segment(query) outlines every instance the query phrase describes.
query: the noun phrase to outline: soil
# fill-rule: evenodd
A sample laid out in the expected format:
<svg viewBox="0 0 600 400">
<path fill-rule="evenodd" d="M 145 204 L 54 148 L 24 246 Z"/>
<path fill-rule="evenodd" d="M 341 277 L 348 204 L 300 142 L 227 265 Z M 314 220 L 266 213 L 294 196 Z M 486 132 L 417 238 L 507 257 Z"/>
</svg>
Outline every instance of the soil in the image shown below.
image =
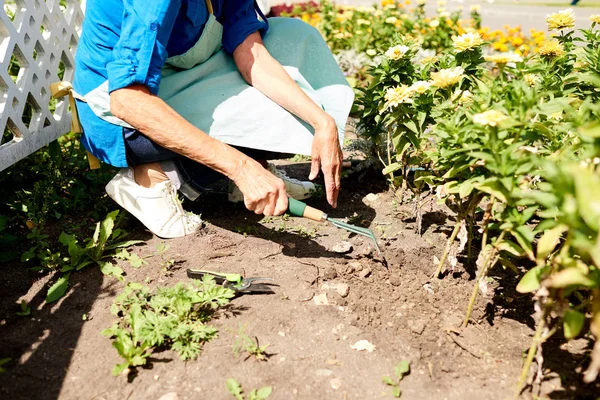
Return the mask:
<svg viewBox="0 0 600 400">
<path fill-rule="evenodd" d="M 387 261 L 387 269 L 367 239 L 328 225 L 291 217 L 261 219 L 240 206 L 228 203 L 223 195 L 209 194 L 187 207 L 201 213 L 207 225 L 194 236 L 166 241 L 170 247 L 165 256 L 176 263 L 166 272 L 155 247 L 164 241 L 151 235 L 136 220 L 129 221 L 130 238 L 148 240 L 134 249 L 149 263 L 136 270 L 125 264 L 126 281 L 148 282 L 151 287 L 172 285 L 186 280 L 187 267 L 241 273 L 247 276 L 272 277 L 278 286 L 274 295 L 246 295 L 235 299 L 230 310 L 220 313 L 213 323 L 221 331 L 218 339 L 205 345 L 199 359 L 184 363 L 172 351 L 155 352 L 148 368 L 140 368 L 134 376 L 111 376 L 111 368 L 121 361 L 110 340 L 99 333 L 114 322 L 109 306 L 125 284 L 104 275 L 95 267 L 72 274 L 70 292 L 56 304 L 45 304 L 43 299 L 54 277 L 36 274 L 17 263 L 4 265 L 0 289 L 0 356 L 13 358 L 0 378 L 0 399 L 231 399 L 224 382 L 232 376 L 248 390 L 267 385 L 274 387 L 271 399 L 368 399 L 391 398 L 391 388 L 382 383 L 383 375 L 394 375 L 394 367 L 402 360 L 410 360 L 411 372 L 400 384 L 403 399 L 503 399 L 513 397 L 524 353 L 528 349 L 534 332 L 532 297 L 512 292 L 517 278 L 501 269 L 489 280 L 487 296 L 479 295 L 470 326 L 460 328 L 474 281 L 474 267 L 463 259 L 440 280 L 430 278 L 435 270 L 434 256 L 440 257 L 454 222 L 450 212 L 435 205 L 425 207 L 421 234 L 416 234 L 412 203 L 400 205 L 378 172 L 361 172 L 344 179 L 338 209 L 332 211 L 321 198 L 309 204 L 331 212 L 332 218 L 352 217 L 352 222 L 373 229 Z M 589 342 L 584 338 L 564 344 L 559 333 L 544 346 L 544 380 L 527 388 L 521 398 L 596 399 L 600 391 L 600 384 L 583 385 L 580 372 L 588 364 Z M 268 344 L 269 361 L 260 361 L 232 352 L 239 327 L 262 344 Z M 309 163 L 282 163 L 292 177 L 308 176 Z M 21 298 L 31 303 L 32 315 L 24 318 L 15 315 Z M 376 346 L 374 352 L 358 351 L 350 347 L 360 340 L 367 340 Z M 352 251 L 342 255 L 332 250 L 344 240 L 352 243 Z M 350 288 L 345 298 L 334 289 L 339 282 Z M 328 305 L 316 305 L 315 296 L 326 294 Z"/>
</svg>

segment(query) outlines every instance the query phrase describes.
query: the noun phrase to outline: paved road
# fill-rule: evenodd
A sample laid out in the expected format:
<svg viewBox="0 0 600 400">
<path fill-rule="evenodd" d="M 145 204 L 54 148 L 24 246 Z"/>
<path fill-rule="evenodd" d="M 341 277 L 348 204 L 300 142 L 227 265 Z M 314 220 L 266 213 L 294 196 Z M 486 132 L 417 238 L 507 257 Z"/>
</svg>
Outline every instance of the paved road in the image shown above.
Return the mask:
<svg viewBox="0 0 600 400">
<path fill-rule="evenodd" d="M 532 28 L 543 30 L 546 29 L 545 19 L 547 14 L 555 12 L 569 7 L 569 1 L 554 0 L 527 0 L 527 5 L 521 5 L 517 2 L 513 2 L 504 0 L 502 3 L 489 3 L 486 1 L 465 0 L 459 3 L 460 0 L 448 0 L 446 7 L 449 11 L 455 10 L 458 6 L 463 6 L 463 15 L 467 18 L 471 4 L 477 4 L 481 5 L 481 12 L 484 26 L 488 26 L 493 29 L 500 29 L 506 24 L 513 26 L 521 25 L 524 30 Z M 577 28 L 585 28 L 589 27 L 591 23 L 588 18 L 591 14 L 600 14 L 600 7 L 573 7 L 576 16 Z M 337 4 L 359 5 L 363 5 L 367 6 L 375 3 L 371 0 L 338 0 Z M 426 9 L 428 15 L 434 15 L 437 8 L 437 1 L 429 0 Z M 529 5 L 535 2 L 543 2 L 544 4 L 555 3 L 555 6 L 540 5 Z M 587 0 L 581 0 L 580 4 L 584 4 Z"/>
</svg>

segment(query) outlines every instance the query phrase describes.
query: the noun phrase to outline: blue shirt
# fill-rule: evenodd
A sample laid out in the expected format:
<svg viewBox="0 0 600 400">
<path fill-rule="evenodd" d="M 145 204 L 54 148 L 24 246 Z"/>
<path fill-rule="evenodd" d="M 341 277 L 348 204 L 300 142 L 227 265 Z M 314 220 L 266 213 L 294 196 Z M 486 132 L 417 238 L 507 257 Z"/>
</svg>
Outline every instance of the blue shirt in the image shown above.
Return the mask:
<svg viewBox="0 0 600 400">
<path fill-rule="evenodd" d="M 205 0 L 88 0 L 82 34 L 76 54 L 74 87 L 77 92 L 84 95 L 108 80 L 110 92 L 134 84 L 145 84 L 154 95 L 158 93 L 161 77 L 161 69 L 168 57 L 185 53 L 197 42 L 208 19 L 209 15 Z M 122 127 L 111 124 L 97 117 L 85 102 L 78 101 L 77 106 L 83 130 L 82 141 L 85 148 L 102 161 L 117 167 L 127 167 Z M 258 18 L 254 0 L 212 0 L 214 15 L 224 28 L 222 43 L 224 50 L 230 54 L 251 34 L 257 31 L 266 32 L 268 25 L 264 16 Z"/>
</svg>

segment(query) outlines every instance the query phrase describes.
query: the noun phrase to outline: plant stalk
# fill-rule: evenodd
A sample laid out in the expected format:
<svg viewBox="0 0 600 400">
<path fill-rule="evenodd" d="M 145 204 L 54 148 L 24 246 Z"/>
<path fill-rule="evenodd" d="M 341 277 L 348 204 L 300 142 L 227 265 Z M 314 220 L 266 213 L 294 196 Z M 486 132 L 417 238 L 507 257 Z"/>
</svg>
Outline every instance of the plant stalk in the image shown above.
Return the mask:
<svg viewBox="0 0 600 400">
<path fill-rule="evenodd" d="M 505 235 L 506 231 L 503 231 L 498 238 L 492 249 L 490 249 L 490 253 L 484 263 L 482 268 L 475 281 L 472 293 L 468 306 L 463 326 L 467 327 L 478 293 L 480 280 L 485 278 L 490 268 L 490 262 L 495 259 L 497 246 L 501 243 Z"/>
<path fill-rule="evenodd" d="M 543 332 L 546 326 L 546 319 L 548 311 L 548 307 L 545 307 L 545 310 L 538 324 L 534 338 L 528 352 L 528 354 L 522 370 L 515 395 L 514 399 L 518 398 L 526 382 L 528 374 L 534 358 L 537 352 L 538 348 L 543 342 L 543 337 L 542 339 Z"/>
<path fill-rule="evenodd" d="M 463 219 L 459 218 L 457 221 L 453 231 L 450 237 L 447 242 L 444 252 L 440 261 L 437 269 L 433 277 L 438 279 L 444 264 L 449 254 L 450 250 L 452 244 L 456 238 L 460 229 Z"/>
</svg>

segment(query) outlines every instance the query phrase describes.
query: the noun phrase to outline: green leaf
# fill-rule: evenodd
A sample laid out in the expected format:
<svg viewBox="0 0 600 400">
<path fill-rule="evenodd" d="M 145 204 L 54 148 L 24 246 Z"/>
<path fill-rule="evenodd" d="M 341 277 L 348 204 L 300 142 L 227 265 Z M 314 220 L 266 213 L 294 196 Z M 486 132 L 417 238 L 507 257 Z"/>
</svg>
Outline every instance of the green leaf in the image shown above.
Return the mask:
<svg viewBox="0 0 600 400">
<path fill-rule="evenodd" d="M 128 362 L 125 362 L 121 364 L 118 364 L 113 368 L 112 373 L 113 376 L 117 376 L 119 375 L 130 366 Z"/>
<path fill-rule="evenodd" d="M 485 193 L 489 194 L 493 196 L 505 204 L 507 202 L 507 198 L 504 192 L 502 185 L 495 178 L 491 178 L 475 186 L 477 189 Z"/>
<path fill-rule="evenodd" d="M 582 126 L 578 129 L 578 133 L 582 135 L 582 136 L 586 136 L 592 138 L 600 138 L 600 123 L 596 122 L 594 122 Z"/>
<path fill-rule="evenodd" d="M 521 279 L 516 288 L 519 293 L 530 293 L 536 291 L 541 285 L 540 281 L 542 276 L 545 271 L 546 266 L 536 266 L 527 272 Z"/>
<path fill-rule="evenodd" d="M 580 216 L 587 224 L 589 226 L 596 231 L 600 231 L 600 176 L 594 174 L 590 171 L 586 170 L 579 170 L 575 176 L 576 198 Z"/>
<path fill-rule="evenodd" d="M 258 389 L 257 394 L 257 399 L 263 400 L 268 398 L 271 394 L 272 392 L 272 388 L 271 386 L 268 386 Z"/>
<path fill-rule="evenodd" d="M 234 379 L 233 378 L 229 378 L 226 382 L 226 386 L 229 392 L 238 400 L 243 400 L 242 394 L 243 392 L 241 385 Z"/>
<path fill-rule="evenodd" d="M 384 168 L 382 172 L 383 175 L 386 175 L 394 172 L 398 170 L 402 167 L 402 165 L 398 163 L 392 163 Z"/>
<path fill-rule="evenodd" d="M 556 247 L 563 233 L 567 231 L 568 227 L 565 225 L 559 225 L 551 229 L 546 231 L 540 239 L 539 239 L 537 247 L 537 262 L 543 262 L 546 258 Z"/>
<path fill-rule="evenodd" d="M 549 279 L 548 286 L 555 288 L 566 288 L 570 286 L 579 286 L 592 287 L 596 286 L 596 282 L 595 282 L 583 273 L 579 268 L 575 267 L 570 267 L 562 270 L 552 275 Z"/>
<path fill-rule="evenodd" d="M 392 395 L 397 398 L 401 397 L 401 395 L 402 393 L 400 388 L 399 387 L 395 387 L 393 388 L 392 389 Z"/>
<path fill-rule="evenodd" d="M 106 250 L 110 250 L 118 248 L 127 248 L 145 242 L 141 240 L 128 240 L 130 241 L 125 241 L 114 244 L 107 246 L 106 245 Z"/>
<path fill-rule="evenodd" d="M 395 386 L 396 384 L 396 383 L 391 377 L 386 375 L 387 376 L 383 376 L 382 379 L 383 383 L 390 386 Z"/>
<path fill-rule="evenodd" d="M 68 288 L 69 284 L 69 280 L 70 274 L 65 274 L 58 278 L 58 280 L 49 288 L 46 299 L 46 303 L 51 303 L 56 301 L 63 296 L 66 292 Z"/>
<path fill-rule="evenodd" d="M 472 180 L 467 180 L 460 185 L 459 192 L 459 196 L 461 199 L 466 197 L 470 195 L 473 190 L 475 185 L 474 184 Z"/>
<path fill-rule="evenodd" d="M 565 313 L 563 321 L 564 334 L 566 339 L 569 340 L 574 338 L 578 336 L 582 329 L 585 323 L 585 315 L 578 311 L 569 308 Z"/>
<path fill-rule="evenodd" d="M 121 268 L 115 265 L 110 262 L 101 262 L 99 263 L 101 272 L 105 275 L 109 276 L 113 276 L 119 280 L 122 281 L 124 280 L 123 276 L 124 272 Z"/>
<path fill-rule="evenodd" d="M 395 371 L 396 375 L 399 380 L 402 380 L 404 376 L 410 372 L 410 362 L 406 360 L 403 360 L 396 366 Z"/>
<path fill-rule="evenodd" d="M 520 257 L 521 256 L 525 253 L 523 249 L 517 244 L 512 241 L 507 239 L 503 239 L 501 243 L 497 245 L 497 249 L 500 251 L 505 251 L 516 257 Z"/>
<path fill-rule="evenodd" d="M 0 373 L 5 373 L 6 371 L 6 369 L 2 367 L 13 359 L 7 357 L 5 358 L 1 358 L 0 361 Z"/>
</svg>

